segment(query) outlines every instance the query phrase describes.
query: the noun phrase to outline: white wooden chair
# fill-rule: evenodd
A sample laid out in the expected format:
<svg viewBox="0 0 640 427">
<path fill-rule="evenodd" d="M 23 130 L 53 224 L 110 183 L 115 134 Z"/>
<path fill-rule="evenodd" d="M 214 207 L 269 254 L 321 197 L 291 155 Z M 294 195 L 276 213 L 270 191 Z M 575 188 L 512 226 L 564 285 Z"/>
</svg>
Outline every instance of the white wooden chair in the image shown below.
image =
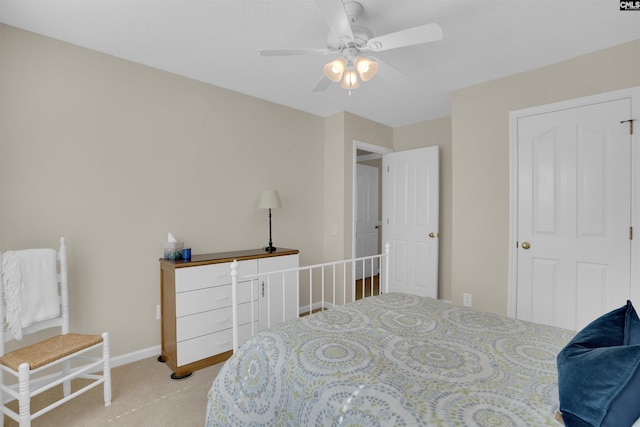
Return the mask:
<svg viewBox="0 0 640 427">
<path fill-rule="evenodd" d="M 0 363 L 0 417 L 0 427 L 4 424 L 4 414 L 18 422 L 21 427 L 30 426 L 32 420 L 98 385 L 103 383 L 105 407 L 111 405 L 111 387 L 109 341 L 108 331 L 98 335 L 75 334 L 69 332 L 69 317 L 67 263 L 65 240 L 61 237 L 59 250 L 57 254 L 57 272 L 55 266 L 50 273 L 57 276 L 48 280 L 53 283 L 53 299 L 60 303 L 59 314 L 55 317 L 35 322 L 26 327 L 21 327 L 21 334 L 25 335 L 44 330 L 55 328 L 58 335 L 13 351 L 5 353 L 5 342 L 16 339 L 6 329 L 5 322 L 11 314 L 11 296 L 0 283 Z M 36 412 L 31 413 L 31 398 L 61 384 L 63 389 L 63 397 Z M 13 257 L 12 261 L 44 255 L 49 255 L 49 264 L 55 265 L 55 251 L 50 249 L 25 250 L 24 251 L 6 252 L 0 256 L 0 260 Z M 89 383 L 83 382 L 82 386 L 72 392 L 71 381 L 77 379 L 87 379 Z M 4 280 L 9 273 L 4 262 L 0 262 L 0 269 Z M 7 406 L 7 402 L 18 400 L 18 413 Z M 22 272 L 23 293 L 27 294 L 28 280 Z M 55 307 L 55 303 L 49 301 L 48 308 Z M 40 267 L 34 267 L 35 270 L 46 270 Z M 32 301 L 28 295 L 27 300 Z M 25 265 L 23 260 L 21 267 Z"/>
</svg>

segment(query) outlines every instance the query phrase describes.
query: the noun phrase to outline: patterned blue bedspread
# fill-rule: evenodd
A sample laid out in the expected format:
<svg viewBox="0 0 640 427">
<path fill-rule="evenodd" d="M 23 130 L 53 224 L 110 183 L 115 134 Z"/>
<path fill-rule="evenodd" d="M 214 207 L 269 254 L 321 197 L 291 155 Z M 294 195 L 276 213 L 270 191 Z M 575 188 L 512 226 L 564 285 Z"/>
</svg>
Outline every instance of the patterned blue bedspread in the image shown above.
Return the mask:
<svg viewBox="0 0 640 427">
<path fill-rule="evenodd" d="M 556 355 L 573 336 L 574 332 L 476 311 L 433 299 L 391 292 L 281 324 L 260 333 L 244 344 L 219 372 L 209 392 L 206 418 L 208 426 L 238 426 L 259 425 L 288 426 L 561 426 L 554 418 L 558 405 Z"/>
</svg>

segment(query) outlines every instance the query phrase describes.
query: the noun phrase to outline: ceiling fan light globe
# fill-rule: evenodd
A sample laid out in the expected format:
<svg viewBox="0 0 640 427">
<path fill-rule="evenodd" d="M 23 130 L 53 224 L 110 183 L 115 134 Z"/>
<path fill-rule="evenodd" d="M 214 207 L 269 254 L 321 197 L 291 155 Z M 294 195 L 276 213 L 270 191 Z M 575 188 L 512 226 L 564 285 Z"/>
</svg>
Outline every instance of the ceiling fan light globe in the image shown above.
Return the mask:
<svg viewBox="0 0 640 427">
<path fill-rule="evenodd" d="M 377 72 L 378 68 L 377 62 L 368 59 L 363 57 L 358 57 L 355 62 L 355 67 L 358 73 L 363 81 L 367 81 L 374 77 Z"/>
<path fill-rule="evenodd" d="M 344 58 L 339 58 L 329 63 L 325 64 L 324 69 L 324 73 L 327 78 L 333 82 L 339 82 L 342 78 L 346 65 Z"/>
<path fill-rule="evenodd" d="M 358 80 L 356 71 L 353 69 L 348 69 L 344 74 L 344 78 L 343 76 L 341 87 L 344 89 L 356 89 L 360 87 L 359 81 Z"/>
</svg>

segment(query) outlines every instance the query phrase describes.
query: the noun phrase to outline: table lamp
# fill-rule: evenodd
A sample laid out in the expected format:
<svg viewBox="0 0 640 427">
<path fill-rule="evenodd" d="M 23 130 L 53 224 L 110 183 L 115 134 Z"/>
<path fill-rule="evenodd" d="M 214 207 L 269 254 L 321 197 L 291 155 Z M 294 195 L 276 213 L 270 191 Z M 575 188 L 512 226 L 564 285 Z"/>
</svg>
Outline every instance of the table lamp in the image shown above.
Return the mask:
<svg viewBox="0 0 640 427">
<path fill-rule="evenodd" d="M 277 190 L 264 190 L 261 194 L 260 199 L 258 204 L 258 208 L 263 209 L 269 209 L 269 241 L 268 246 L 263 249 L 269 253 L 275 252 L 276 248 L 272 244 L 271 208 L 280 208 L 282 207 L 280 199 Z"/>
</svg>

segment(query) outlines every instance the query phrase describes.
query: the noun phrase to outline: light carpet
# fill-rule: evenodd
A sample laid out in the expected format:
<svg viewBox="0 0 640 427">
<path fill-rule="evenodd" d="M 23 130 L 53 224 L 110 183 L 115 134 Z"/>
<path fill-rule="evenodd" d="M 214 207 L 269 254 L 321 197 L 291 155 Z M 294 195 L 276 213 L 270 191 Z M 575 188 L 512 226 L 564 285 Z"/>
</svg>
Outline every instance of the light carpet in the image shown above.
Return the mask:
<svg viewBox="0 0 640 427">
<path fill-rule="evenodd" d="M 174 380 L 170 378 L 171 371 L 166 365 L 157 361 L 155 357 L 124 365 L 112 369 L 112 404 L 108 407 L 104 406 L 102 384 L 32 421 L 32 427 L 45 426 L 98 426 L 204 426 L 208 391 L 222 364 L 215 365 L 195 372 L 188 379 Z M 34 398 L 32 408 L 40 408 L 56 396 L 62 396 L 61 385 Z M 18 426 L 15 421 L 5 415 L 5 426 Z M 16 409 L 16 401 L 9 405 Z"/>
</svg>

